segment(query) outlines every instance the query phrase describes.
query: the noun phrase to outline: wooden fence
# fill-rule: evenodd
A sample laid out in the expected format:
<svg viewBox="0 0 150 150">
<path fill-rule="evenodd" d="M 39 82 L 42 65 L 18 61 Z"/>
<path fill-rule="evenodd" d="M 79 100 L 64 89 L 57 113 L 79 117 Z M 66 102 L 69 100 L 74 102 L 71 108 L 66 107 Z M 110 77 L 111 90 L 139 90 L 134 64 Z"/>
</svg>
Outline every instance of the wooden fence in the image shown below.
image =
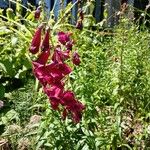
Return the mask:
<svg viewBox="0 0 150 150">
<path fill-rule="evenodd" d="M 100 22 L 103 19 L 104 15 L 104 9 L 107 10 L 108 15 L 107 18 L 107 24 L 109 27 L 113 27 L 117 22 L 118 21 L 118 17 L 117 12 L 120 11 L 121 5 L 121 4 L 125 2 L 126 3 L 131 6 L 133 6 L 140 9 L 144 10 L 148 4 L 150 0 L 81 0 L 81 2 L 84 2 L 92 5 L 93 3 L 94 9 L 92 13 L 92 14 L 95 18 L 96 22 Z M 54 14 L 56 19 L 57 19 L 61 6 L 63 2 L 63 6 L 66 7 L 67 3 L 71 2 L 76 4 L 72 9 L 72 13 L 74 20 L 73 22 L 75 23 L 77 19 L 77 13 L 78 9 L 77 0 L 43 0 L 45 1 L 46 11 L 49 12 L 51 11 L 54 6 Z M 23 5 L 27 5 L 27 2 L 29 2 L 34 5 L 38 6 L 39 0 L 22 0 Z M 7 5 L 9 2 L 9 0 L 0 0 L 0 7 L 7 7 Z"/>
</svg>

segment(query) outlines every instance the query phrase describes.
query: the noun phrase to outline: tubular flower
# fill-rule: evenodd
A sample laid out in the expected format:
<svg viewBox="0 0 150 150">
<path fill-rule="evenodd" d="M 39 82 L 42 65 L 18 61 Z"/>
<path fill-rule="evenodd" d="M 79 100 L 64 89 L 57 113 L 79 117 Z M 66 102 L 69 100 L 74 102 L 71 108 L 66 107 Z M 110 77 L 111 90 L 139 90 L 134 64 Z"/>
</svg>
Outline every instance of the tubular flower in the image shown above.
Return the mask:
<svg viewBox="0 0 150 150">
<path fill-rule="evenodd" d="M 52 61 L 55 63 L 63 63 L 63 56 L 62 51 L 57 48 L 54 50 L 54 52 L 52 57 Z"/>
<path fill-rule="evenodd" d="M 71 69 L 67 64 L 63 63 L 61 64 L 57 64 L 58 69 L 59 69 L 64 76 L 69 74 L 73 71 Z"/>
<path fill-rule="evenodd" d="M 74 102 L 75 97 L 73 92 L 71 91 L 68 91 L 64 92 L 64 94 L 62 100 L 62 104 L 66 106 L 71 105 L 72 105 L 73 100 Z"/>
<path fill-rule="evenodd" d="M 82 21 L 84 18 L 83 10 L 81 9 L 79 9 L 79 16 Z"/>
<path fill-rule="evenodd" d="M 59 32 L 58 35 L 58 40 L 61 44 L 65 45 L 66 43 L 70 41 L 70 37 L 71 33 Z"/>
<path fill-rule="evenodd" d="M 33 64 L 33 73 L 38 80 L 39 80 L 43 87 L 44 86 L 45 87 L 48 83 L 52 82 L 52 78 L 48 72 L 47 68 L 43 65 L 39 64 L 35 62 L 31 63 Z"/>
<path fill-rule="evenodd" d="M 78 20 L 76 26 L 77 29 L 82 30 L 83 29 L 83 25 L 82 20 Z"/>
<path fill-rule="evenodd" d="M 39 6 L 36 10 L 34 14 L 34 18 L 37 19 L 41 18 L 40 17 L 41 11 L 41 7 Z"/>
<path fill-rule="evenodd" d="M 76 52 L 73 53 L 73 59 L 72 57 L 73 64 L 78 65 L 81 63 L 79 54 Z"/>
<path fill-rule="evenodd" d="M 58 107 L 60 103 L 61 95 L 63 94 L 63 90 L 60 88 L 56 86 L 53 86 L 49 88 L 44 88 L 44 92 L 46 93 L 50 100 L 51 105 L 54 110 L 58 109 Z"/>
<path fill-rule="evenodd" d="M 37 67 L 36 63 L 34 63 L 32 64 L 36 67 L 34 67 L 33 72 L 36 77 L 44 87 L 48 84 L 54 84 L 58 82 L 60 82 L 60 81 L 64 76 L 61 71 L 60 71 L 58 67 L 55 66 L 57 65 L 53 63 L 46 65 L 38 65 Z"/>
<path fill-rule="evenodd" d="M 74 122 L 77 123 L 81 120 L 82 116 L 82 112 L 85 108 L 85 106 L 80 102 L 76 100 L 75 100 L 74 104 L 73 104 L 69 106 L 67 106 L 67 109 L 71 111 L 72 117 Z"/>
<path fill-rule="evenodd" d="M 65 46 L 66 46 L 67 50 L 72 50 L 72 46 L 73 48 L 74 41 L 68 41 Z"/>
<path fill-rule="evenodd" d="M 42 51 L 39 56 L 37 60 L 35 61 L 38 63 L 45 65 L 47 62 L 50 55 L 50 51 L 49 40 L 49 31 L 50 33 L 49 27 L 46 31 L 45 37 L 44 37 L 41 48 L 42 50 Z"/>
<path fill-rule="evenodd" d="M 81 120 L 82 114 L 82 112 L 85 108 L 85 106 L 81 103 L 75 99 L 74 93 L 71 91 L 66 91 L 66 93 L 65 91 L 62 99 L 62 103 L 69 112 L 71 112 L 73 120 L 75 120 L 73 121 L 77 123 Z"/>
<path fill-rule="evenodd" d="M 35 61 L 38 63 L 45 65 L 46 64 L 48 59 L 50 55 L 50 50 L 48 48 L 46 51 L 42 51 L 37 60 Z"/>
<path fill-rule="evenodd" d="M 50 28 L 47 28 L 46 31 L 46 33 L 41 46 L 42 51 L 46 51 L 46 50 L 50 49 L 49 40 Z"/>
<path fill-rule="evenodd" d="M 56 48 L 52 57 L 52 60 L 56 63 L 62 63 L 67 59 L 69 58 L 69 53 L 70 51 L 69 50 L 63 51 L 59 48 Z"/>
<path fill-rule="evenodd" d="M 32 39 L 31 45 L 29 49 L 32 54 L 36 54 L 39 50 L 40 45 L 41 41 L 41 34 L 43 26 L 44 25 L 40 25 L 37 29 Z"/>
</svg>

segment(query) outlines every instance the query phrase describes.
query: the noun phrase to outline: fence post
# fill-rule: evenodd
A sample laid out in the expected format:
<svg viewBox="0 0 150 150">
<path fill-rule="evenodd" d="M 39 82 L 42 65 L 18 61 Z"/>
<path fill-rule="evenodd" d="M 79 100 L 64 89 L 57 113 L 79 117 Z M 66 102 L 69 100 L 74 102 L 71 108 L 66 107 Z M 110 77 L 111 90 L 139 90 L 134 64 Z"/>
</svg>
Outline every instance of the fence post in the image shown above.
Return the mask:
<svg viewBox="0 0 150 150">
<path fill-rule="evenodd" d="M 27 4 L 27 0 L 22 0 L 22 3 L 25 7 Z"/>
<path fill-rule="evenodd" d="M 121 2 L 120 0 L 106 0 L 106 1 L 108 5 L 107 6 L 107 10 L 108 14 L 107 23 L 108 27 L 112 27 L 111 28 L 118 23 L 119 16 L 117 14 L 118 11 L 120 10 Z"/>
<path fill-rule="evenodd" d="M 45 4 L 46 6 L 47 12 L 50 12 L 51 6 L 51 0 L 45 0 Z"/>
<path fill-rule="evenodd" d="M 63 4 L 64 8 L 66 7 L 68 2 L 66 1 L 68 0 L 64 0 L 64 6 Z"/>
<path fill-rule="evenodd" d="M 102 20 L 100 19 L 104 17 L 100 16 L 103 15 L 102 10 L 102 6 L 103 8 L 101 0 L 96 0 L 95 3 L 95 16 L 96 22 L 100 22 Z"/>
<path fill-rule="evenodd" d="M 127 14 L 129 19 L 132 20 L 133 20 L 134 16 L 134 7 L 133 9 L 134 5 L 134 0 L 128 0 L 127 3 L 129 5 L 128 14 Z"/>
<path fill-rule="evenodd" d="M 128 0 L 127 4 L 128 2 L 128 6 L 129 5 L 133 6 L 134 4 L 134 0 Z"/>
<path fill-rule="evenodd" d="M 76 24 L 77 18 L 78 9 L 78 5 L 76 3 L 75 5 L 72 9 L 72 24 Z M 73 5 L 77 0 L 72 0 Z"/>
<path fill-rule="evenodd" d="M 39 0 L 35 0 L 35 4 L 38 5 L 39 4 Z"/>
<path fill-rule="evenodd" d="M 54 4 L 53 8 L 54 6 L 54 14 L 56 21 L 57 19 L 59 14 L 60 6 L 60 0 L 55 0 Z"/>
<path fill-rule="evenodd" d="M 101 1 L 100 0 L 96 0 L 95 3 L 95 14 L 96 22 L 99 22 L 100 20 L 100 15 L 102 15 L 100 9 L 101 11 Z"/>
</svg>

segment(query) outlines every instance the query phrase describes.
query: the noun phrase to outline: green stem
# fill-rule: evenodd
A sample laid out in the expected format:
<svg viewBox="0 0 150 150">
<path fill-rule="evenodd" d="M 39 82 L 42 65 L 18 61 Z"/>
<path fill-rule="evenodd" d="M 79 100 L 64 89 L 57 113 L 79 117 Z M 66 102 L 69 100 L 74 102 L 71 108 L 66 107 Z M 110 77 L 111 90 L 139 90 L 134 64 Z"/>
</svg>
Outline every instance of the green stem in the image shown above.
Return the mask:
<svg viewBox="0 0 150 150">
<path fill-rule="evenodd" d="M 37 93 L 39 85 L 39 81 L 36 77 L 35 86 L 35 90 Z"/>
</svg>

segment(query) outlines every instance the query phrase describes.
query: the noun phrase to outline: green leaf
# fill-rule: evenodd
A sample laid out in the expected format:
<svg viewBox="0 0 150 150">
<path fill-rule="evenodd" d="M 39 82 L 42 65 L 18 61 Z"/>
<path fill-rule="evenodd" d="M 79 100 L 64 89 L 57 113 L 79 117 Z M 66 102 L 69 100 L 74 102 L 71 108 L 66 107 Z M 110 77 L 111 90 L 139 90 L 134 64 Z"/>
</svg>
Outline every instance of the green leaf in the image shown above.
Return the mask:
<svg viewBox="0 0 150 150">
<path fill-rule="evenodd" d="M 89 146 L 86 144 L 85 144 L 82 149 L 83 150 L 89 150 Z"/>
<path fill-rule="evenodd" d="M 33 12 L 29 14 L 26 19 L 29 20 L 33 20 L 34 18 L 34 13 Z"/>
<path fill-rule="evenodd" d="M 11 76 L 14 76 L 14 71 L 12 61 L 11 63 L 9 59 L 5 59 L 7 60 L 3 60 L 0 62 L 0 66 L 2 70 L 6 73 Z"/>
<path fill-rule="evenodd" d="M 32 64 L 30 59 L 26 56 L 25 57 L 23 60 L 23 64 L 26 69 L 27 70 L 32 68 Z"/>
<path fill-rule="evenodd" d="M 52 147 L 52 144 L 48 143 L 43 144 L 47 147 Z"/>
<path fill-rule="evenodd" d="M 1 119 L 4 125 L 5 124 L 6 124 L 14 119 L 17 121 L 19 120 L 19 118 L 18 114 L 15 110 L 11 109 L 13 110 L 8 111 L 5 116 L 4 115 Z"/>
<path fill-rule="evenodd" d="M 36 150 L 39 150 L 41 146 L 43 146 L 45 142 L 45 140 L 40 140 L 42 141 L 39 141 L 37 145 Z"/>
</svg>

